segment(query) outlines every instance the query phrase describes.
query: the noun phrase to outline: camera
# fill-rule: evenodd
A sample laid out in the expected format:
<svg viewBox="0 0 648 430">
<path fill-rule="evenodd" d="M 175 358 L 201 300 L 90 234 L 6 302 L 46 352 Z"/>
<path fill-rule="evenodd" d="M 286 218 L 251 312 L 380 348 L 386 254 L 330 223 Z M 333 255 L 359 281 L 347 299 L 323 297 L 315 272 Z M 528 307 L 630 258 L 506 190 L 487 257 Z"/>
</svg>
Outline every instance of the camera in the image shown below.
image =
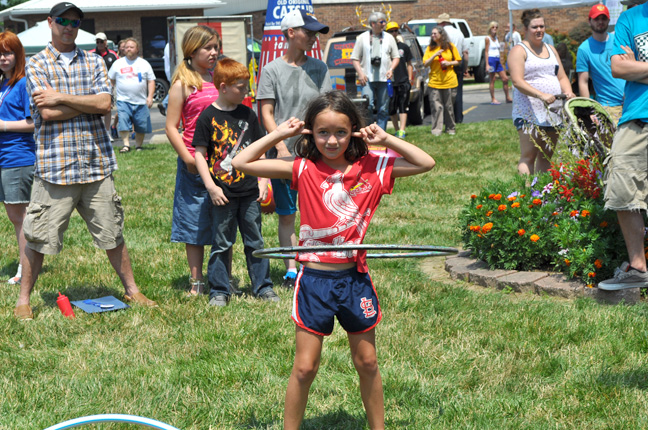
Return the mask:
<svg viewBox="0 0 648 430">
<path fill-rule="evenodd" d="M 371 65 L 377 67 L 381 65 L 381 58 L 379 57 L 372 57 L 371 60 Z"/>
</svg>

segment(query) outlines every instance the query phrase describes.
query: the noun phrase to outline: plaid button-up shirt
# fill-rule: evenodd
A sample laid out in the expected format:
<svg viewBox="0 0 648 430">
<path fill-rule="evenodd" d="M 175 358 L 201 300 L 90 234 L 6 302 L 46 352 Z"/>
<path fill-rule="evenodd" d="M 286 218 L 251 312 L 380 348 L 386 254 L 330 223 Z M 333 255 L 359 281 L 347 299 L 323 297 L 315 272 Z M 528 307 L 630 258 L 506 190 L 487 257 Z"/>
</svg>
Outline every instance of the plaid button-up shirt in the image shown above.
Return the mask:
<svg viewBox="0 0 648 430">
<path fill-rule="evenodd" d="M 115 155 L 101 114 L 82 114 L 68 120 L 56 121 L 44 121 L 34 103 L 33 91 L 46 89 L 46 82 L 57 92 L 74 95 L 91 95 L 112 92 L 103 59 L 99 56 L 76 48 L 72 62 L 67 66 L 60 52 L 56 50 L 50 42 L 46 48 L 31 58 L 26 68 L 27 88 L 30 98 L 32 115 L 35 124 L 36 140 L 36 158 L 35 175 L 48 182 L 60 185 L 87 183 L 97 181 L 109 176 L 117 167 Z"/>
</svg>

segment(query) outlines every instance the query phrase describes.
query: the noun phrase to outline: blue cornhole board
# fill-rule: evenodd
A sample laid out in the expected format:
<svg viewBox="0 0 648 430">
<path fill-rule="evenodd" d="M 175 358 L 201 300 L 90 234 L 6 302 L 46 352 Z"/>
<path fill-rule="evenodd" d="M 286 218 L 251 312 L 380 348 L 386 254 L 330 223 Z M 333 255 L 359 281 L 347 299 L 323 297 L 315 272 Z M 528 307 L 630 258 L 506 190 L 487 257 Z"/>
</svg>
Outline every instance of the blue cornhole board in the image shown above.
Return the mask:
<svg viewBox="0 0 648 430">
<path fill-rule="evenodd" d="M 83 300 L 70 302 L 75 306 L 81 309 L 87 313 L 96 313 L 112 311 L 129 308 L 131 307 L 112 296 L 108 296 L 100 298 L 92 299 L 88 300 L 95 303 L 106 305 L 114 305 L 109 308 L 104 308 L 91 303 L 87 303 Z"/>
</svg>

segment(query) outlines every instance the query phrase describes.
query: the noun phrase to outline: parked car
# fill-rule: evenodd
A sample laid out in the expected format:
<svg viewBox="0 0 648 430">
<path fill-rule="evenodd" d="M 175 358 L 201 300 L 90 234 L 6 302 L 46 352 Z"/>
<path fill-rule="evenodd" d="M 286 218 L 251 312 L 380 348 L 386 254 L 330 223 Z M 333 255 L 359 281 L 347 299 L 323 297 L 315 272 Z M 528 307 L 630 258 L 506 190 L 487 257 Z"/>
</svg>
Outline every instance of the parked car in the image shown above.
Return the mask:
<svg viewBox="0 0 648 430">
<path fill-rule="evenodd" d="M 369 102 L 361 95 L 361 89 L 357 82 L 357 75 L 350 58 L 354 47 L 356 37 L 368 29 L 346 29 L 334 34 L 327 42 L 324 53 L 324 57 L 332 80 L 333 89 L 345 91 L 354 102 L 366 106 Z M 408 118 L 408 123 L 412 125 L 421 125 L 424 115 L 423 110 L 426 105 L 425 97 L 429 68 L 424 66 L 422 60 L 423 52 L 414 34 L 402 28 L 401 33 L 404 41 L 412 52 L 413 57 L 412 61 L 414 78 L 410 95 L 410 102 Z"/>
<path fill-rule="evenodd" d="M 468 44 L 468 63 L 467 67 L 470 68 L 475 78 L 476 82 L 485 82 L 487 78 L 486 67 L 487 59 L 484 54 L 486 36 L 475 36 L 466 20 L 462 19 L 450 19 L 451 24 L 462 32 Z M 439 24 L 437 19 L 421 19 L 419 20 L 412 20 L 407 23 L 408 26 L 415 35 L 422 49 L 425 50 L 429 43 L 431 30 Z"/>
</svg>

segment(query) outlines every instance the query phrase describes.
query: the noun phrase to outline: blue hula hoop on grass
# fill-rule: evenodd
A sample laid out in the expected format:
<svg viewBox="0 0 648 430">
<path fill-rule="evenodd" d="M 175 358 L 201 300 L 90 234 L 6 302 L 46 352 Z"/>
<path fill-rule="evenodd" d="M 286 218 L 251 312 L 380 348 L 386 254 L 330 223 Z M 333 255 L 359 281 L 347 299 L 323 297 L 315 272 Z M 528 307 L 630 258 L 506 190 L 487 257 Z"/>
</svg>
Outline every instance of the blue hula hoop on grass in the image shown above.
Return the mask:
<svg viewBox="0 0 648 430">
<path fill-rule="evenodd" d="M 296 257 L 296 253 L 301 252 L 349 251 L 364 250 L 381 250 L 390 252 L 380 253 L 368 253 L 366 258 L 406 258 L 419 257 L 442 256 L 459 253 L 456 248 L 434 246 L 416 245 L 394 245 L 360 244 L 358 245 L 330 245 L 266 248 L 254 251 L 252 256 L 263 258 L 288 259 Z M 404 253 L 392 252 L 390 251 L 411 251 Z"/>
<path fill-rule="evenodd" d="M 62 430 L 94 423 L 102 423 L 113 422 L 137 424 L 160 430 L 180 430 L 180 429 L 152 419 L 132 415 L 118 414 L 102 414 L 98 415 L 95 415 L 72 419 L 47 428 L 46 430 Z"/>
</svg>

